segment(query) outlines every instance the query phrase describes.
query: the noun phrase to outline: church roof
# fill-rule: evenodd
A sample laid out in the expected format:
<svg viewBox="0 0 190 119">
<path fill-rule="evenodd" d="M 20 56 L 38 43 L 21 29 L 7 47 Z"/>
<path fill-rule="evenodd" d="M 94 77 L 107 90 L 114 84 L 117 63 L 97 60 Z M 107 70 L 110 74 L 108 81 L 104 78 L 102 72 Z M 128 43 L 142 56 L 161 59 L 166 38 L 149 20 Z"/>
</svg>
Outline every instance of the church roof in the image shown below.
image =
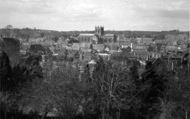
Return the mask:
<svg viewBox="0 0 190 119">
<path fill-rule="evenodd" d="M 84 33 L 83 33 L 79 35 L 79 37 L 82 36 L 96 36 L 94 34 Z"/>
</svg>

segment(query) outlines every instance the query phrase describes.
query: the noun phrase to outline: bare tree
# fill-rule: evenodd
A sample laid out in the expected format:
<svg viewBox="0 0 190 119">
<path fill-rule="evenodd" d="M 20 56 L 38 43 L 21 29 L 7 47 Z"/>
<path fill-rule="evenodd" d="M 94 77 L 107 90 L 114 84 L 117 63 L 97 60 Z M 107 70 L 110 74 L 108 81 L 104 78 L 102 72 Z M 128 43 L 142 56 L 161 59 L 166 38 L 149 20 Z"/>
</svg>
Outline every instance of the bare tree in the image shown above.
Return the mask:
<svg viewBox="0 0 190 119">
<path fill-rule="evenodd" d="M 100 108 L 101 116 L 102 119 L 106 119 L 115 118 L 120 119 L 120 110 L 126 110 L 130 108 L 135 100 L 136 100 L 135 94 L 136 92 L 136 88 L 134 83 L 129 77 L 129 72 L 126 68 L 125 66 L 117 65 L 107 62 L 99 62 L 95 72 L 94 73 L 94 83 L 96 83 L 96 100 L 97 104 Z"/>
</svg>

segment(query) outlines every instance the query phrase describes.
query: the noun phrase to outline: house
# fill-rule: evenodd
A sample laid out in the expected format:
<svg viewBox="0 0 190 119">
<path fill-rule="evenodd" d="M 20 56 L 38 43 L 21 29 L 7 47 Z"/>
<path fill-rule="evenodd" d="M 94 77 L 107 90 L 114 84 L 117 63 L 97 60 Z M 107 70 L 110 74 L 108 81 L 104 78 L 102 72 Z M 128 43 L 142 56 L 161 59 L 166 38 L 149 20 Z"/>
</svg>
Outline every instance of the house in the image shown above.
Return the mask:
<svg viewBox="0 0 190 119">
<path fill-rule="evenodd" d="M 169 34 L 165 35 L 165 39 L 168 45 L 178 45 L 178 43 L 181 43 L 179 42 L 186 44 L 188 40 L 188 35 L 186 34 L 181 34 L 177 33 L 179 34 Z"/>
<path fill-rule="evenodd" d="M 103 44 L 93 44 L 92 48 L 93 46 L 93 50 L 97 51 L 98 52 L 104 52 L 105 50 L 105 45 Z"/>
<path fill-rule="evenodd" d="M 142 38 L 142 43 L 145 45 L 151 45 L 153 42 L 153 38 L 148 38 L 144 37 L 146 38 Z"/>
<path fill-rule="evenodd" d="M 168 52 L 177 52 L 178 48 L 177 46 L 169 45 L 168 44 L 165 48 L 165 51 Z"/>
<path fill-rule="evenodd" d="M 98 57 L 99 56 L 105 60 L 110 60 L 111 56 L 111 54 L 105 53 L 98 53 Z"/>
<path fill-rule="evenodd" d="M 187 44 L 182 44 L 184 45 L 178 45 L 178 50 L 181 51 L 186 51 L 187 49 Z"/>
<path fill-rule="evenodd" d="M 90 49 L 84 49 L 80 51 L 79 54 L 80 55 L 79 58 L 81 61 L 90 61 L 91 60 L 93 55 L 92 54 Z"/>
<path fill-rule="evenodd" d="M 92 49 L 92 44 L 90 43 L 74 43 L 70 45 L 69 45 L 66 46 L 67 51 L 68 50 L 77 50 L 75 51 L 83 50 Z"/>
<path fill-rule="evenodd" d="M 50 39 L 51 40 L 47 40 L 43 41 L 46 42 L 44 43 L 50 46 L 53 45 L 57 44 L 56 43 L 54 40 Z"/>
<path fill-rule="evenodd" d="M 57 43 L 60 44 L 66 44 L 66 38 L 64 37 L 59 37 Z"/>
<path fill-rule="evenodd" d="M 147 46 L 143 45 L 135 45 L 137 46 L 133 47 L 133 52 L 134 56 L 140 59 L 147 60 L 149 58 L 150 58 L 151 55 L 150 54 L 147 49 Z"/>
<path fill-rule="evenodd" d="M 134 42 L 138 44 L 142 44 L 142 38 L 137 37 L 137 38 L 134 39 Z"/>
<path fill-rule="evenodd" d="M 80 43 L 80 47 L 82 50 L 85 49 L 92 49 L 92 44 L 90 43 Z"/>
<path fill-rule="evenodd" d="M 79 43 L 73 43 L 71 47 L 72 47 L 72 50 L 78 50 L 79 51 L 81 47 Z"/>
<path fill-rule="evenodd" d="M 148 52 L 144 50 L 139 50 L 134 52 L 134 56 L 138 58 L 138 59 L 145 60 L 149 60 L 147 59 L 151 58 L 151 54 Z"/>
<path fill-rule="evenodd" d="M 151 58 L 156 58 L 156 59 L 161 57 L 162 56 L 161 53 L 153 52 L 150 53 Z"/>
<path fill-rule="evenodd" d="M 104 34 L 106 35 L 102 36 L 103 42 L 104 44 L 108 43 L 112 43 L 116 42 L 116 35 L 114 34 Z"/>
<path fill-rule="evenodd" d="M 156 39 L 155 41 L 154 39 L 154 44 L 159 44 L 163 45 L 167 43 L 166 42 L 164 39 Z"/>
<path fill-rule="evenodd" d="M 133 43 L 129 42 L 122 42 L 124 43 L 120 43 L 118 44 L 122 47 L 120 48 L 128 48 L 128 47 L 132 48 Z"/>
<path fill-rule="evenodd" d="M 30 44 L 39 44 L 44 42 L 44 38 L 29 38 L 29 40 L 28 40 Z"/>
<path fill-rule="evenodd" d="M 137 44 L 142 45 L 149 45 L 153 43 L 153 38 L 143 37 L 138 37 L 140 38 L 136 38 L 136 40 Z"/>
<path fill-rule="evenodd" d="M 147 51 L 147 46 L 141 45 L 137 45 L 133 47 L 133 51 L 135 52 L 136 51 Z"/>
<path fill-rule="evenodd" d="M 110 44 L 106 44 L 106 49 L 109 49 L 106 51 L 109 51 L 111 53 L 120 51 L 120 47 L 119 43 L 108 43 Z"/>
</svg>

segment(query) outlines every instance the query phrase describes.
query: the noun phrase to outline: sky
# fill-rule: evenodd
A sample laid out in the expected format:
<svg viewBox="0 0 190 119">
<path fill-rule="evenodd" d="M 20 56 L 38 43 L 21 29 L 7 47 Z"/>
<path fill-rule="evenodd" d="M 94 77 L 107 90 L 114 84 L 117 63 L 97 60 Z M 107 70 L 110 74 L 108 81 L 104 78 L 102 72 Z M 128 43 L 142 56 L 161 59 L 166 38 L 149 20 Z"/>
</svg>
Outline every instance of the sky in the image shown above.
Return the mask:
<svg viewBox="0 0 190 119">
<path fill-rule="evenodd" d="M 27 27 L 31 28 L 44 29 L 64 31 L 79 30 L 94 30 L 94 26 L 104 26 L 106 30 L 136 30 L 157 31 L 178 29 L 188 31 L 186 30 L 190 30 L 190 0 L 0 0 L 0 28 L 2 28 L 9 24 L 16 28 L 23 28 Z"/>
</svg>

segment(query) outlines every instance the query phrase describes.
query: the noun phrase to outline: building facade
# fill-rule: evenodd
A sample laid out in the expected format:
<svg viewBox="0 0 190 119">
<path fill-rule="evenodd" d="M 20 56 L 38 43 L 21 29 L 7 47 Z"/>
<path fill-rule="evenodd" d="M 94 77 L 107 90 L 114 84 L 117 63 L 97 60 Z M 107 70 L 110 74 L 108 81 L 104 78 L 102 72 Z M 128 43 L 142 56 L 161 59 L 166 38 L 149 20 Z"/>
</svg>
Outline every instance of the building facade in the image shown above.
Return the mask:
<svg viewBox="0 0 190 119">
<path fill-rule="evenodd" d="M 86 43 L 97 44 L 101 44 L 112 43 L 116 42 L 116 35 L 114 34 L 105 34 L 104 29 L 104 27 L 100 26 L 96 26 L 95 29 L 95 33 L 93 34 L 89 33 L 85 33 L 79 34 L 78 39 L 79 43 Z"/>
</svg>

